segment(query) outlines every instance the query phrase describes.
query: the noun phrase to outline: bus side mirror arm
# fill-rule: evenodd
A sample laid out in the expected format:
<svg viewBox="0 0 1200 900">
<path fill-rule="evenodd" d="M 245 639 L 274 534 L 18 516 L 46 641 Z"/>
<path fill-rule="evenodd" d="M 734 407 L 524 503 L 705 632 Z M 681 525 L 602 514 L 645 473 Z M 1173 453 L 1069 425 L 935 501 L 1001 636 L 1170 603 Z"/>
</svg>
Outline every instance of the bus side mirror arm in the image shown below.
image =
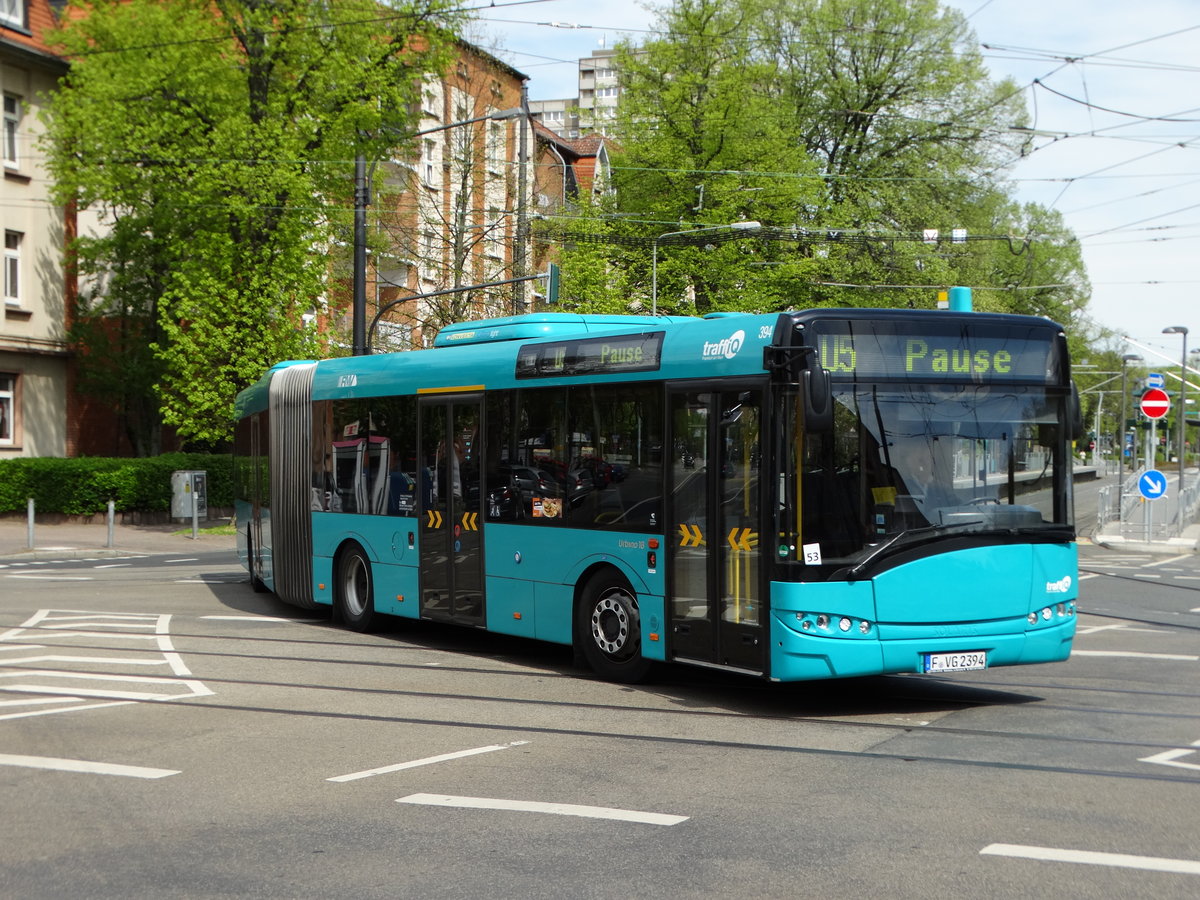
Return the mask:
<svg viewBox="0 0 1200 900">
<path fill-rule="evenodd" d="M 805 430 L 811 433 L 827 433 L 833 430 L 833 402 L 830 372 L 821 366 L 816 348 L 810 346 L 788 347 L 769 346 L 764 349 L 764 368 L 791 384 L 797 384 L 803 397 Z"/>
<path fill-rule="evenodd" d="M 1068 413 L 1068 422 L 1070 431 L 1069 440 L 1076 441 L 1083 437 L 1085 427 L 1082 414 L 1081 401 L 1077 385 L 1072 379 Z"/>
</svg>

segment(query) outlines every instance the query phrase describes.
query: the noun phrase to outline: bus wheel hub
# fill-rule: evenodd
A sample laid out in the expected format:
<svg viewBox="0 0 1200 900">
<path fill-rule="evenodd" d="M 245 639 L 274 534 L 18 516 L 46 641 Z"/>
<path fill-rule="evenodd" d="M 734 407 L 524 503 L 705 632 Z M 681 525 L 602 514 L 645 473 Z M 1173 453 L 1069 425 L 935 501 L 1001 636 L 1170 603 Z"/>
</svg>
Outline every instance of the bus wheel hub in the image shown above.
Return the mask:
<svg viewBox="0 0 1200 900">
<path fill-rule="evenodd" d="M 606 596 L 597 602 L 591 615 L 591 628 L 593 637 L 597 645 L 606 653 L 610 655 L 618 654 L 628 645 L 631 631 L 631 620 L 629 610 L 620 600 L 611 596 Z"/>
</svg>

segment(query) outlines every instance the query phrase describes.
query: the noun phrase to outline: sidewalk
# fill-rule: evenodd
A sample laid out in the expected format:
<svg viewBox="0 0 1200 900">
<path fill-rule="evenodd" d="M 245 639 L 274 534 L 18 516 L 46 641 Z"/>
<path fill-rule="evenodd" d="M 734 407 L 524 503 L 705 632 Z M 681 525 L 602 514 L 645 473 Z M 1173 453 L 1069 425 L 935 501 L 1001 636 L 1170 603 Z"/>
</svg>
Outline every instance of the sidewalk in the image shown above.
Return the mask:
<svg viewBox="0 0 1200 900">
<path fill-rule="evenodd" d="M 33 551 L 28 548 L 28 522 L 25 517 L 7 517 L 0 517 L 0 559 L 23 560 L 126 556 L 134 554 L 186 554 L 204 551 L 235 550 L 237 536 L 200 533 L 193 541 L 190 522 L 134 525 L 117 523 L 113 526 L 113 547 L 108 547 L 108 525 L 104 522 L 95 523 L 65 522 L 43 523 L 35 520 Z M 229 523 L 223 519 L 200 522 L 201 529 Z"/>
<path fill-rule="evenodd" d="M 1200 525 L 1190 525 L 1185 528 L 1182 536 L 1152 541 L 1139 541 L 1127 539 L 1119 534 L 1120 522 L 1107 523 L 1107 525 L 1092 537 L 1093 543 L 1106 549 L 1167 555 L 1173 556 L 1197 552 L 1200 541 Z"/>
</svg>

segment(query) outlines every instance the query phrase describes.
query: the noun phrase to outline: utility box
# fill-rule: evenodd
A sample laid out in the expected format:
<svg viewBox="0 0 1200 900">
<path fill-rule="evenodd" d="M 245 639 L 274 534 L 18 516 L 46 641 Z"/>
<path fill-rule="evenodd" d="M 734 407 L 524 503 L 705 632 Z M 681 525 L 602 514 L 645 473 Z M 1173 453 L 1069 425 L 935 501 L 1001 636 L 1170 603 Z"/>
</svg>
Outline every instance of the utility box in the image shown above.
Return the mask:
<svg viewBox="0 0 1200 900">
<path fill-rule="evenodd" d="M 197 518 L 203 520 L 207 519 L 207 473 L 203 471 L 174 471 L 171 476 L 172 489 L 171 518 L 182 520 L 192 520 L 194 511 Z"/>
</svg>

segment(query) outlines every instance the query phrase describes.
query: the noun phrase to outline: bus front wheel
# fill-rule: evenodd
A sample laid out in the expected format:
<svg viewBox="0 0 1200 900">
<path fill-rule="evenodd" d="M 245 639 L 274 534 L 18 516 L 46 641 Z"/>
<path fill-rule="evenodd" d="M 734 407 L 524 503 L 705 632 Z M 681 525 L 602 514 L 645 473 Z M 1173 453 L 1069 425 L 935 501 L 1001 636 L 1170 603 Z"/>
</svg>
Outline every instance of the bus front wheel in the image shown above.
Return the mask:
<svg viewBox="0 0 1200 900">
<path fill-rule="evenodd" d="M 644 680 L 652 664 L 642 656 L 640 647 L 641 639 L 640 616 L 636 596 L 626 580 L 618 573 L 610 571 L 593 576 L 583 590 L 576 613 L 576 638 L 589 665 L 596 673 L 607 680 L 624 683 L 635 683 Z"/>
<path fill-rule="evenodd" d="M 340 558 L 338 566 L 337 591 L 336 599 L 340 618 L 351 629 L 361 632 L 367 632 L 374 626 L 376 617 L 373 599 L 373 582 L 370 562 L 364 550 L 357 544 L 350 544 Z"/>
</svg>

